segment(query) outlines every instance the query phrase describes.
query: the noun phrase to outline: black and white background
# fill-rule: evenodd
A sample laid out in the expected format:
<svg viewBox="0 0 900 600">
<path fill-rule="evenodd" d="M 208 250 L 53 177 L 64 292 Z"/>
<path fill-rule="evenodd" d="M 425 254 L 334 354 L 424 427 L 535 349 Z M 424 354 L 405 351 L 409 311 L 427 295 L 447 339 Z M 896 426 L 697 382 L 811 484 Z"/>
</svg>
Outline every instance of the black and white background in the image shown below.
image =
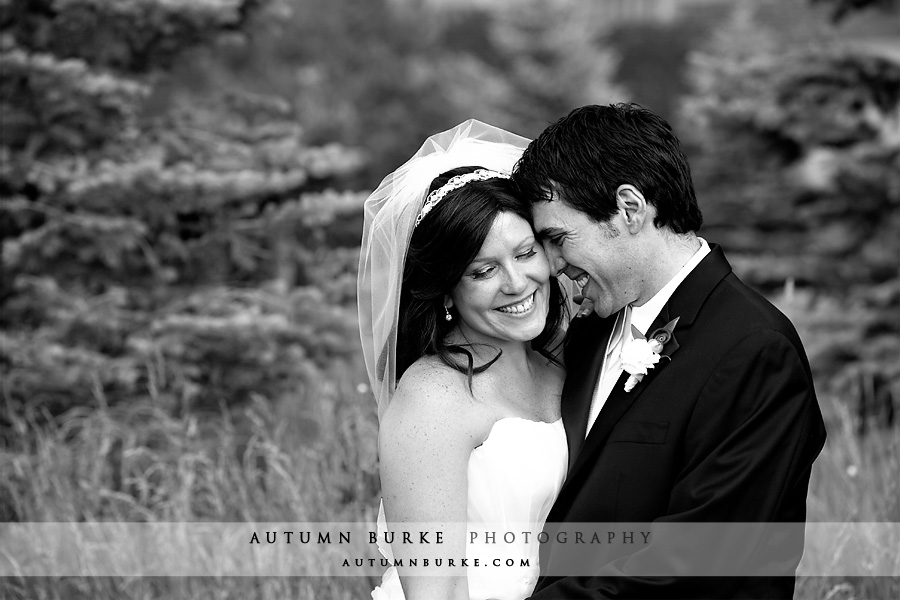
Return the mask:
<svg viewBox="0 0 900 600">
<path fill-rule="evenodd" d="M 359 348 L 354 295 L 363 199 L 382 177 L 410 157 L 426 137 L 473 117 L 532 138 L 568 110 L 587 103 L 637 101 L 669 119 L 688 151 L 705 223 L 700 235 L 723 246 L 738 274 L 792 318 L 807 348 L 830 435 L 812 474 L 808 520 L 835 523 L 872 537 L 851 550 L 871 574 L 800 577 L 797 598 L 894 598 L 900 596 L 900 559 L 889 535 L 900 521 L 900 52 L 897 0 L 0 0 L 0 238 L 0 523 L 235 523 L 374 522 L 378 501 L 377 422 Z M 21 576 L 17 545 L 0 535 L 0 586 L 3 598 L 367 598 L 375 577 L 161 577 Z M 840 564 L 848 550 L 838 535 L 813 549 Z"/>
</svg>

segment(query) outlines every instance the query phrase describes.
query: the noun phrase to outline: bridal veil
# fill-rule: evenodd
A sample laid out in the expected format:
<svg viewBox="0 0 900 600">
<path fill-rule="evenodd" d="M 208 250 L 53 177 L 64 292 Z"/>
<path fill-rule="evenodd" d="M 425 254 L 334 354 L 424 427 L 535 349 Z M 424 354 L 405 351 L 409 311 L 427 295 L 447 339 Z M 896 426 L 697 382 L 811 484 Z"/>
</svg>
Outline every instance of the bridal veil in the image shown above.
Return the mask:
<svg viewBox="0 0 900 600">
<path fill-rule="evenodd" d="M 385 178 L 364 203 L 364 224 L 358 278 L 358 300 L 360 331 L 368 377 L 378 405 L 379 419 L 386 408 L 396 386 L 396 351 L 400 293 L 407 250 L 417 216 L 423 205 L 431 182 L 441 174 L 458 167 L 477 166 L 509 174 L 529 143 L 528 139 L 476 120 L 469 120 L 451 129 L 429 137 L 413 157 Z"/>
</svg>

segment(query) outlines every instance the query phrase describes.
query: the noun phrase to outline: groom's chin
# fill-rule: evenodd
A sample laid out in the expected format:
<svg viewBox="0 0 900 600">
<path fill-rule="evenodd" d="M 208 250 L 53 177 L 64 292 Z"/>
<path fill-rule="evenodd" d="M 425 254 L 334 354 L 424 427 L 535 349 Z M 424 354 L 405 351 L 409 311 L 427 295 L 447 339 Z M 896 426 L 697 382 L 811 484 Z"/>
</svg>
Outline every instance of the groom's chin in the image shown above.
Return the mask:
<svg viewBox="0 0 900 600">
<path fill-rule="evenodd" d="M 585 296 L 580 306 L 578 313 L 580 315 L 586 316 L 592 312 L 603 318 L 605 318 L 616 312 L 616 310 L 612 310 L 608 302 L 597 301 L 589 297 Z"/>
</svg>

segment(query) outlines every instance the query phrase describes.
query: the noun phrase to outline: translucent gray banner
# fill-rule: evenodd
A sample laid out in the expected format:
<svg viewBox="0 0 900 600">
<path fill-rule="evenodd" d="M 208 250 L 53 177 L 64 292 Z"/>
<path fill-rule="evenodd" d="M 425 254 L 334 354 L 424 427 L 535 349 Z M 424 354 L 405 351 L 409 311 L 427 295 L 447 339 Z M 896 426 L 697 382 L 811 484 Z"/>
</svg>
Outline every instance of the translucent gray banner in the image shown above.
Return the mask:
<svg viewBox="0 0 900 600">
<path fill-rule="evenodd" d="M 602 574 L 636 576 L 767 576 L 793 574 L 804 576 L 900 576 L 900 523 L 585 523 L 549 524 L 537 534 L 533 525 L 438 526 L 426 523 L 405 524 L 389 533 L 378 533 L 371 523 L 0 523 L 0 576 L 42 577 L 49 576 L 179 577 L 184 576 L 346 576 L 379 575 L 389 566 L 397 566 L 402 574 L 439 575 L 475 568 L 532 569 L 539 554 L 544 557 L 543 573 L 553 575 Z M 387 560 L 378 549 L 391 541 Z"/>
</svg>

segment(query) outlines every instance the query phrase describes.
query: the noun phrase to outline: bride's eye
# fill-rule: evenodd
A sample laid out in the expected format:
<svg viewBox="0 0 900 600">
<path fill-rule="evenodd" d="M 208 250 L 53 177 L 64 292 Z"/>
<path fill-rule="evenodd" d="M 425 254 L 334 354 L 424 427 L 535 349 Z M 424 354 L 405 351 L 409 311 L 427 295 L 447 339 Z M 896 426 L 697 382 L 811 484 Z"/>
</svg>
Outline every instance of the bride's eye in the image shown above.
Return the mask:
<svg viewBox="0 0 900 600">
<path fill-rule="evenodd" d="M 536 249 L 534 247 L 530 247 L 527 251 L 523 253 L 518 255 L 517 258 L 522 259 L 527 259 L 532 257 L 536 255 L 537 253 Z"/>
<path fill-rule="evenodd" d="M 494 274 L 496 270 L 496 265 L 488 265 L 471 273 L 471 277 L 476 280 L 488 278 Z"/>
</svg>

